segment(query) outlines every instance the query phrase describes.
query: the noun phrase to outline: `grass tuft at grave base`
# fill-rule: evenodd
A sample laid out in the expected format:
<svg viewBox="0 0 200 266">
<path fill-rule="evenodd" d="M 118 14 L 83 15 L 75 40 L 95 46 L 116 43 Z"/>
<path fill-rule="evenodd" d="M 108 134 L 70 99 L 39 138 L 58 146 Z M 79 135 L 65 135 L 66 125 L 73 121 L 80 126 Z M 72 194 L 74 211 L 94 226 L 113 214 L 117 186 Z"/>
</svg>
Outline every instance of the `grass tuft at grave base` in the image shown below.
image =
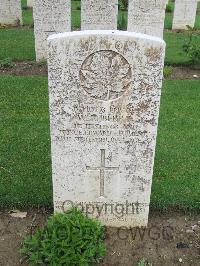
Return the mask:
<svg viewBox="0 0 200 266">
<path fill-rule="evenodd" d="M 1 152 L 0 163 L 0 207 L 7 207 L 14 206 L 16 207 L 41 205 L 42 206 L 52 207 L 52 192 L 51 169 L 50 142 L 49 123 L 47 78 L 43 77 L 24 77 L 0 76 L 0 102 L 1 118 L 0 129 L 1 135 L 0 148 Z M 200 113 L 200 80 L 188 80 L 182 81 L 175 80 L 164 82 L 161 105 L 158 136 L 151 202 L 151 206 L 162 209 L 175 206 L 181 208 L 200 209 L 200 180 L 199 176 L 200 154 L 200 137 L 199 139 L 200 125 L 199 115 Z"/>
</svg>

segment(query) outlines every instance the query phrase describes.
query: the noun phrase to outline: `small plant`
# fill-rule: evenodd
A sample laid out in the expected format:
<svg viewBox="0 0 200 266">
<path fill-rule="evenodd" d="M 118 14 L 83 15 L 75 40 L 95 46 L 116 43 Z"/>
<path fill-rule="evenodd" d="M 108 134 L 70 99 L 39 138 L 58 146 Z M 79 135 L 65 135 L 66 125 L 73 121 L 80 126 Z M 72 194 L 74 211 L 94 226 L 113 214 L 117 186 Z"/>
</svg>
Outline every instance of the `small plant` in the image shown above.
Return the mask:
<svg viewBox="0 0 200 266">
<path fill-rule="evenodd" d="M 0 68 L 12 68 L 14 65 L 11 58 L 6 58 L 2 60 L 0 60 Z"/>
<path fill-rule="evenodd" d="M 186 52 L 187 56 L 189 57 L 191 62 L 194 64 L 200 64 L 200 43 L 195 40 L 196 36 L 197 36 L 194 30 L 194 29 L 189 26 L 187 26 L 188 30 L 188 39 L 186 40 L 185 41 L 182 48 L 183 48 L 183 51 Z"/>
<path fill-rule="evenodd" d="M 127 29 L 126 28 L 126 22 L 125 15 L 122 13 L 118 20 L 118 29 L 123 30 Z"/>
<path fill-rule="evenodd" d="M 163 70 L 163 74 L 164 78 L 168 78 L 172 73 L 173 69 L 171 66 L 165 66 Z"/>
<path fill-rule="evenodd" d="M 88 265 L 91 263 L 99 262 L 99 260 L 105 256 L 105 246 L 103 241 L 104 233 L 103 227 L 101 226 L 100 222 L 91 219 L 86 216 L 76 208 L 72 208 L 63 214 L 56 214 L 48 219 L 46 226 L 42 229 L 37 229 L 34 235 L 27 236 L 22 245 L 21 253 L 25 254 L 25 259 L 32 265 L 63 265 L 67 266 L 76 265 Z"/>
<path fill-rule="evenodd" d="M 138 266 L 152 266 L 152 264 L 147 262 L 146 261 L 145 259 L 141 259 L 138 263 Z"/>
</svg>

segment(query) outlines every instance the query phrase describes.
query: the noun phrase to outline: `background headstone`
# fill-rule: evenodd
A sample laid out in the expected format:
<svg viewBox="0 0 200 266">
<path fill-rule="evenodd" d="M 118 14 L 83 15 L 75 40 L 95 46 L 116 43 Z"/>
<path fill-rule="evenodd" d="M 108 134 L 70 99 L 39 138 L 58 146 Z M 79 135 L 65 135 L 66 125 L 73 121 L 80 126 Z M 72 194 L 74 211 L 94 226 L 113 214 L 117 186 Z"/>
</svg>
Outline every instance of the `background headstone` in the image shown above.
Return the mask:
<svg viewBox="0 0 200 266">
<path fill-rule="evenodd" d="M 191 26 L 189 27 L 194 27 L 195 23 L 196 13 L 197 9 L 197 5 L 198 1 L 196 0 L 176 0 L 175 3 L 175 7 L 173 21 L 173 29 L 187 29 L 187 25 Z"/>
<path fill-rule="evenodd" d="M 114 31 L 85 31 L 54 35 L 49 37 L 48 42 L 49 92 L 51 129 L 54 200 L 55 211 L 65 211 L 72 203 L 82 205 L 84 210 L 93 217 L 99 217 L 104 224 L 111 226 L 147 226 L 155 149 L 162 79 L 165 45 L 163 41 L 150 36 L 133 33 Z"/>
<path fill-rule="evenodd" d="M 153 0 L 129 0 L 128 15 L 128 31 L 133 32 L 145 33 L 146 34 L 156 36 L 162 38 L 163 38 L 164 23 L 165 17 L 165 11 L 168 0 L 159 0 L 161 1 Z"/>
<path fill-rule="evenodd" d="M 15 25 L 22 25 L 22 18 L 21 1 L 19 0 L 0 0 L 0 24 Z"/>
<path fill-rule="evenodd" d="M 46 59 L 47 55 L 47 39 L 50 35 L 61 32 L 71 31 L 71 0 L 34 0 L 33 8 L 34 24 L 35 43 L 36 59 L 38 61 Z"/>
<path fill-rule="evenodd" d="M 98 0 L 100 1 L 92 0 L 82 0 L 81 3 L 81 29 L 84 30 L 106 30 L 117 29 L 117 25 L 118 5 L 118 0 Z"/>
<path fill-rule="evenodd" d="M 29 7 L 33 7 L 33 1 L 35 0 L 27 0 L 27 6 Z"/>
</svg>

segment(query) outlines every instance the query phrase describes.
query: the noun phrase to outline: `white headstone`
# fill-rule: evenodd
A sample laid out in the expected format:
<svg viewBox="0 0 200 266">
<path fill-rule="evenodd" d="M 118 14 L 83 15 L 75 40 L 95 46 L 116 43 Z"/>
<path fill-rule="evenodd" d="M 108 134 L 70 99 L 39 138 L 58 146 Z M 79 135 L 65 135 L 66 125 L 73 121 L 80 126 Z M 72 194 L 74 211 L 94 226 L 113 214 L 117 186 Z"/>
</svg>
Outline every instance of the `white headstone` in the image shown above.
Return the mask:
<svg viewBox="0 0 200 266">
<path fill-rule="evenodd" d="M 33 7 L 33 0 L 27 0 L 27 6 L 29 7 Z"/>
<path fill-rule="evenodd" d="M 0 24 L 13 25 L 21 25 L 22 23 L 22 18 L 21 1 L 19 0 L 0 0 Z"/>
<path fill-rule="evenodd" d="M 165 13 L 166 5 L 168 0 L 129 0 L 128 17 L 128 31 L 133 32 L 138 32 L 163 38 L 164 23 L 165 17 Z"/>
<path fill-rule="evenodd" d="M 175 29 L 187 29 L 187 25 L 191 26 L 189 27 L 194 27 L 195 23 L 196 14 L 197 8 L 197 0 L 176 0 L 175 5 L 174 16 L 173 20 L 173 24 L 172 28 Z"/>
<path fill-rule="evenodd" d="M 118 5 L 118 0 L 98 0 L 100 1 L 92 0 L 82 0 L 81 5 L 81 29 L 84 30 L 108 30 L 117 29 L 117 25 Z"/>
<path fill-rule="evenodd" d="M 36 61 L 40 61 L 47 58 L 47 38 L 51 35 L 57 33 L 69 31 L 71 30 L 71 0 L 34 0 L 33 10 L 34 22 L 35 45 L 36 57 Z"/>
<path fill-rule="evenodd" d="M 115 31 L 85 31 L 52 35 L 48 39 L 49 91 L 51 131 L 54 198 L 55 211 L 64 211 L 71 206 L 73 202 L 93 217 L 97 217 L 107 226 L 147 226 L 154 158 L 161 91 L 165 44 L 161 39 L 141 34 Z"/>
</svg>

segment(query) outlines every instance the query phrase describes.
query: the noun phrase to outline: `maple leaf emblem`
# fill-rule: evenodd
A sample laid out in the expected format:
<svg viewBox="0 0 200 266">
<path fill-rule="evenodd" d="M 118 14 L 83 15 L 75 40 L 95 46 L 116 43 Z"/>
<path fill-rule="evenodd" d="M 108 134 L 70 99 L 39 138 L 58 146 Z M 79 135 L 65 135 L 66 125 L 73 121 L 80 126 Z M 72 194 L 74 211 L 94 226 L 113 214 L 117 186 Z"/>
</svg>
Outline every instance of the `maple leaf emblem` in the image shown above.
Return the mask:
<svg viewBox="0 0 200 266">
<path fill-rule="evenodd" d="M 109 51 L 103 50 L 104 51 L 99 51 L 89 56 L 84 62 L 80 71 L 80 76 L 81 84 L 90 96 L 96 99 L 103 100 L 111 100 L 120 97 L 125 91 L 131 79 L 131 69 L 129 64 L 125 58 L 121 55 L 113 51 L 107 50 Z"/>
</svg>

